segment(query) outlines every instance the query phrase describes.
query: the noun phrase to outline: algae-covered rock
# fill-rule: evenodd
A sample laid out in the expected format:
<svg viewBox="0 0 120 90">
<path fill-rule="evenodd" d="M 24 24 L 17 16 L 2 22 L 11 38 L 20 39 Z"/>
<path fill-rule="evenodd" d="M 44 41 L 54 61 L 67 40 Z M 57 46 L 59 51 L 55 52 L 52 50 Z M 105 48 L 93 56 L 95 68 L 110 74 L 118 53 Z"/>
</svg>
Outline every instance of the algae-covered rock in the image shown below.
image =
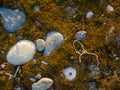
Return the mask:
<svg viewBox="0 0 120 90">
<path fill-rule="evenodd" d="M 26 19 L 25 13 L 21 10 L 17 9 L 13 9 L 4 7 L 0 7 L 0 15 L 2 16 L 4 29 L 9 33 L 12 33 L 17 31 L 20 27 L 21 26 L 25 23 Z"/>
<path fill-rule="evenodd" d="M 31 60 L 33 59 L 31 58 L 33 58 L 36 51 L 35 45 L 32 41 L 26 40 L 22 40 L 18 42 L 13 46 L 12 46 L 8 52 L 6 57 L 8 62 L 14 65 L 19 65 L 24 64 Z"/>
<path fill-rule="evenodd" d="M 46 37 L 46 47 L 44 52 L 44 56 L 50 56 L 55 48 L 61 44 L 64 40 L 64 38 L 62 34 L 60 32 L 56 31 L 52 31 L 48 33 Z"/>
</svg>

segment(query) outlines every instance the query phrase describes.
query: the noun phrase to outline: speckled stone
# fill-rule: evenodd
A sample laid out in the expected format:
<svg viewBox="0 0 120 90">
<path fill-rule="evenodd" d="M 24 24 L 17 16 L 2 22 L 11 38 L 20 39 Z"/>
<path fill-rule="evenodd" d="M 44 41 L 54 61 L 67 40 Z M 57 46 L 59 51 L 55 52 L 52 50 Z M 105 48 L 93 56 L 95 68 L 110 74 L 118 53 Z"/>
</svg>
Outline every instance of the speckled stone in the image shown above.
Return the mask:
<svg viewBox="0 0 120 90">
<path fill-rule="evenodd" d="M 33 59 L 34 55 L 36 51 L 36 49 L 35 45 L 32 41 L 26 40 L 22 40 L 16 43 L 16 44 L 11 47 L 6 56 L 8 62 L 14 65 L 19 65 L 24 64 Z"/>
<path fill-rule="evenodd" d="M 44 56 L 50 56 L 55 49 L 57 47 L 64 41 L 64 37 L 63 36 L 60 32 L 56 31 L 52 31 L 48 33 L 46 37 L 46 47 L 44 51 Z"/>
<path fill-rule="evenodd" d="M 44 50 L 46 46 L 46 42 L 42 39 L 37 39 L 36 42 L 36 47 L 38 51 L 43 51 Z"/>
<path fill-rule="evenodd" d="M 78 40 L 82 40 L 84 37 L 85 39 L 85 37 L 87 33 L 86 31 L 80 31 L 76 33 L 76 39 Z"/>
<path fill-rule="evenodd" d="M 43 78 L 41 79 L 37 82 L 32 84 L 32 90 L 46 90 L 51 87 L 52 83 L 53 85 L 53 80 L 49 78 Z"/>
<path fill-rule="evenodd" d="M 13 9 L 4 7 L 0 7 L 0 15 L 1 15 L 3 20 L 3 24 L 5 31 L 7 31 L 9 33 L 13 33 L 17 31 L 18 31 L 18 30 L 20 27 L 21 26 L 25 23 L 26 19 L 25 13 L 21 10 L 17 9 Z"/>
</svg>

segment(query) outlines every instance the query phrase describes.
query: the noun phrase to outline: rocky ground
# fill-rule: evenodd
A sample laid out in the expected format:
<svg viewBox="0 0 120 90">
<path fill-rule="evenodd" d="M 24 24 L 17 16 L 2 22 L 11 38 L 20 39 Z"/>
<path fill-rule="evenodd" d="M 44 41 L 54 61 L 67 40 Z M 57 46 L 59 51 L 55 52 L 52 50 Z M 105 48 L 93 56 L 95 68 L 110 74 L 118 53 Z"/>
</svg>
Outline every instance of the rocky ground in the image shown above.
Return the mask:
<svg viewBox="0 0 120 90">
<path fill-rule="evenodd" d="M 120 90 L 120 28 L 120 0 L 0 0 L 0 54 L 0 65 L 1 63 L 0 72 L 0 90 L 41 90 L 41 88 L 45 90 L 99 90 Z M 15 75 L 15 73 L 18 68 L 18 71 Z"/>
</svg>

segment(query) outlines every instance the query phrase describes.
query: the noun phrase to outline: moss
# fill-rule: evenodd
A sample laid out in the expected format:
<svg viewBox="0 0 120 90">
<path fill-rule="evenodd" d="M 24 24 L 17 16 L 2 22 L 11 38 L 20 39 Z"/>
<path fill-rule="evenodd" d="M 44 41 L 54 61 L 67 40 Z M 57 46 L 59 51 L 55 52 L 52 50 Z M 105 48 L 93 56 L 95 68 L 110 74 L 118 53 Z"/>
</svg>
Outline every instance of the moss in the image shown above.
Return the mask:
<svg viewBox="0 0 120 90">
<path fill-rule="evenodd" d="M 119 0 L 103 0 L 104 2 L 103 4 L 99 4 L 101 0 L 74 0 L 68 1 L 70 0 L 19 0 L 21 1 L 13 0 L 1 0 L 0 3 L 1 6 L 5 6 L 13 8 L 21 8 L 25 12 L 27 19 L 27 20 L 23 26 L 19 29 L 19 31 L 13 34 L 9 34 L 5 32 L 2 23 L 2 21 L 0 21 L 0 50 L 2 50 L 5 52 L 4 54 L 0 53 L 0 63 L 2 63 L 6 61 L 6 56 L 7 52 L 11 46 L 17 42 L 16 36 L 21 35 L 22 35 L 24 39 L 28 39 L 34 41 L 39 38 L 46 39 L 45 35 L 50 31 L 52 30 L 56 30 L 62 33 L 65 39 L 65 41 L 53 51 L 52 55 L 48 57 L 44 57 L 42 53 L 40 52 L 36 52 L 35 58 L 37 62 L 30 61 L 30 62 L 22 66 L 22 73 L 16 76 L 21 78 L 21 82 L 16 79 L 8 80 L 8 77 L 4 75 L 0 77 L 0 90 L 13 90 L 13 88 L 17 85 L 23 85 L 25 88 L 27 90 L 31 87 L 32 83 L 29 79 L 30 77 L 34 77 L 39 73 L 44 77 L 49 77 L 53 79 L 54 81 L 54 85 L 50 88 L 55 88 L 55 90 L 89 90 L 87 89 L 89 88 L 84 85 L 84 81 L 87 81 L 88 77 L 89 70 L 87 69 L 81 69 L 81 65 L 78 60 L 78 56 L 75 52 L 73 48 L 72 43 L 76 38 L 75 36 L 76 32 L 82 30 L 87 30 L 87 34 L 85 38 L 81 41 L 84 45 L 86 50 L 90 52 L 96 53 L 99 57 L 100 63 L 100 67 L 103 71 L 107 71 L 106 70 L 108 63 L 111 67 L 113 64 L 112 71 L 119 70 L 120 63 L 115 61 L 115 59 L 111 56 L 115 54 L 119 54 L 119 41 L 114 39 L 118 36 L 119 36 L 120 30 L 119 32 L 120 26 L 119 27 L 120 20 L 120 16 L 119 18 L 117 13 L 119 13 L 119 8 L 117 8 L 119 5 Z M 97 83 L 99 83 L 99 87 L 103 87 L 107 90 L 115 90 L 116 86 L 116 84 L 119 89 L 119 78 L 114 77 L 114 75 L 112 75 L 110 80 L 106 82 L 106 80 L 105 82 L 106 76 L 102 74 L 99 74 L 101 75 L 97 77 Z M 63 69 L 67 67 L 72 66 L 76 68 L 77 72 L 77 76 L 74 80 L 69 82 L 65 78 L 63 74 Z M 78 11 L 77 10 L 78 16 L 74 19 L 67 14 L 69 13 L 66 13 L 65 8 L 70 5 L 74 7 L 79 6 Z M 112 6 L 116 8 L 116 9 L 115 13 L 112 13 L 107 12 L 106 7 L 109 2 Z M 91 19 L 85 19 L 85 13 L 89 11 L 91 10 L 93 11 L 95 15 Z M 111 33 L 111 38 L 106 40 L 106 36 L 110 29 L 110 28 L 113 24 L 115 27 L 115 32 Z M 16 67 L 11 65 L 10 65 L 6 68 L 6 72 L 11 72 L 9 73 L 14 74 Z M 94 57 L 86 55 L 82 58 L 86 63 L 88 59 L 94 60 Z M 38 11 L 33 10 L 33 8 L 36 4 L 41 6 L 40 7 L 42 8 Z M 48 66 L 42 65 L 41 62 L 43 60 L 47 62 L 48 62 Z M 105 17 L 100 16 L 104 13 Z M 75 59 L 70 59 L 71 56 L 75 57 L 73 58 Z M 94 77 L 90 77 L 91 81 Z M 84 22 L 81 20 L 84 18 Z M 83 29 L 83 25 L 84 25 L 84 29 Z M 5 86 L 10 86 L 8 87 Z"/>
</svg>

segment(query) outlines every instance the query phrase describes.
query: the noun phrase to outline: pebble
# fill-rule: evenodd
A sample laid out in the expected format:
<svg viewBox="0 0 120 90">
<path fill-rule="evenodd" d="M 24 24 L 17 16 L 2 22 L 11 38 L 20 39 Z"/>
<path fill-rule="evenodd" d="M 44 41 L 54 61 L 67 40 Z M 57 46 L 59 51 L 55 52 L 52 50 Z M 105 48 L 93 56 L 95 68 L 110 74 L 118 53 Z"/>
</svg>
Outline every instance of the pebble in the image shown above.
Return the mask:
<svg viewBox="0 0 120 90">
<path fill-rule="evenodd" d="M 5 7 L 0 7 L 0 15 L 1 15 L 3 20 L 3 24 L 5 31 L 7 31 L 9 33 L 13 33 L 17 31 L 18 31 L 19 28 L 25 23 L 26 19 L 25 13 L 21 10 L 17 9 L 13 9 Z"/>
<path fill-rule="evenodd" d="M 42 77 L 41 74 L 38 73 L 35 77 L 36 79 L 40 79 Z"/>
<path fill-rule="evenodd" d="M 36 47 L 38 51 L 43 51 L 44 50 L 46 46 L 46 42 L 42 39 L 37 39 L 36 42 Z"/>
<path fill-rule="evenodd" d="M 49 78 L 43 78 L 41 79 L 37 82 L 32 84 L 32 90 L 46 90 L 52 86 L 53 82 L 53 80 Z"/>
<path fill-rule="evenodd" d="M 56 31 L 53 31 L 49 32 L 46 36 L 46 46 L 44 52 L 44 56 L 50 56 L 55 49 L 56 48 L 64 41 L 64 37 L 63 36 L 60 32 Z"/>
<path fill-rule="evenodd" d="M 35 5 L 34 7 L 34 11 L 35 10 L 39 11 L 40 10 L 40 6 L 39 5 Z"/>
<path fill-rule="evenodd" d="M 71 67 L 68 67 L 63 70 L 63 74 L 64 74 L 66 79 L 69 81 L 73 80 L 76 76 L 76 72 L 77 73 L 75 68 Z"/>
<path fill-rule="evenodd" d="M 82 40 L 84 37 L 85 39 L 85 37 L 87 33 L 86 31 L 80 31 L 76 33 L 76 39 L 78 40 Z"/>
<path fill-rule="evenodd" d="M 30 78 L 29 77 L 30 81 L 35 82 L 37 80 L 34 78 Z"/>
<path fill-rule="evenodd" d="M 95 15 L 94 14 L 92 11 L 90 11 L 86 13 L 86 18 L 90 19 L 91 18 Z"/>
<path fill-rule="evenodd" d="M 107 5 L 107 10 L 111 12 L 115 11 L 114 10 L 114 9 L 111 5 Z"/>
<path fill-rule="evenodd" d="M 18 40 L 22 40 L 23 38 L 24 37 L 20 35 L 18 36 L 17 37 Z"/>
<path fill-rule="evenodd" d="M 42 64 L 47 65 L 48 65 L 48 63 L 44 61 L 41 61 Z"/>
<path fill-rule="evenodd" d="M 11 47 L 6 56 L 8 62 L 14 65 L 19 65 L 24 64 L 33 59 L 34 56 L 36 51 L 35 45 L 32 41 L 28 40 L 22 40 L 16 43 L 16 44 Z"/>
</svg>

